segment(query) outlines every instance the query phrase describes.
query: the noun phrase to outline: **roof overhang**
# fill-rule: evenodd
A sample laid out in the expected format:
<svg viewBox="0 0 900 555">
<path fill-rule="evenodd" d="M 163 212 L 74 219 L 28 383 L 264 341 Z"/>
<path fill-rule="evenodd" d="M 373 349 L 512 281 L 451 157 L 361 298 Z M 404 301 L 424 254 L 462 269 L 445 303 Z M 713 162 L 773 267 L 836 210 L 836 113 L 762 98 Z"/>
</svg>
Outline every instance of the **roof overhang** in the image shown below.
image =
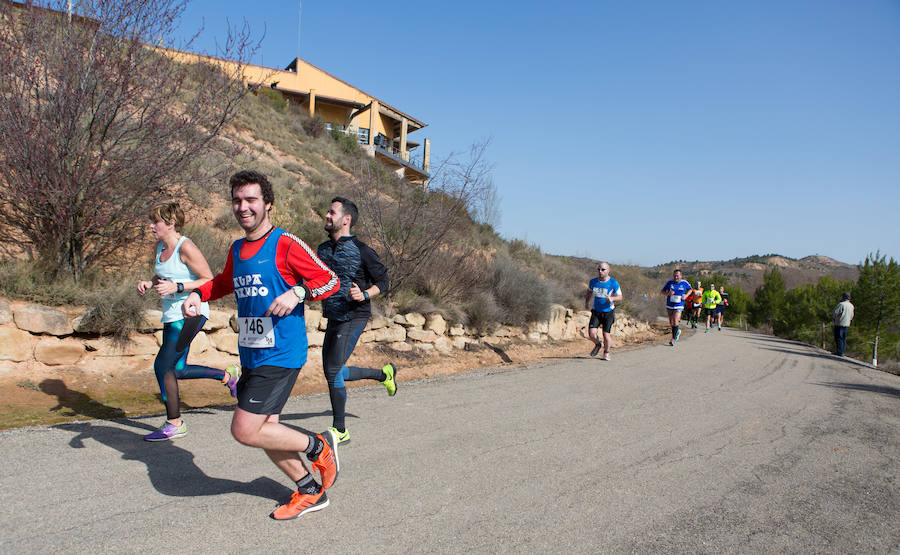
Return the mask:
<svg viewBox="0 0 900 555">
<path fill-rule="evenodd" d="M 349 108 L 358 109 L 367 105 L 362 103 L 338 98 L 320 95 L 316 94 L 315 97 L 317 103 L 321 102 L 348 107 Z M 283 88 L 276 86 L 273 82 L 270 87 L 288 96 L 298 98 L 308 102 L 310 96 L 309 92 L 296 91 L 291 89 Z"/>
</svg>

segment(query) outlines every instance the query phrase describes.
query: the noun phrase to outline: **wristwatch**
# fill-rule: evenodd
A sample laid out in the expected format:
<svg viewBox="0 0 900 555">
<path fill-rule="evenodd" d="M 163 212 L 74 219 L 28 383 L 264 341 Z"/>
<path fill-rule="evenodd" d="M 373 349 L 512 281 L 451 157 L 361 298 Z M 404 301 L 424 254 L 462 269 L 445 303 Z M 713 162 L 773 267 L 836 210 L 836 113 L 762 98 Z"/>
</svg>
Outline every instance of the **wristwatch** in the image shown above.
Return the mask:
<svg viewBox="0 0 900 555">
<path fill-rule="evenodd" d="M 300 285 L 296 285 L 291 288 L 292 290 L 299 299 L 301 302 L 305 300 L 306 292 L 306 290 L 302 287 Z"/>
<path fill-rule="evenodd" d="M 177 284 L 177 293 L 183 293 L 184 291 L 184 284 L 180 282 L 178 283 Z"/>
</svg>

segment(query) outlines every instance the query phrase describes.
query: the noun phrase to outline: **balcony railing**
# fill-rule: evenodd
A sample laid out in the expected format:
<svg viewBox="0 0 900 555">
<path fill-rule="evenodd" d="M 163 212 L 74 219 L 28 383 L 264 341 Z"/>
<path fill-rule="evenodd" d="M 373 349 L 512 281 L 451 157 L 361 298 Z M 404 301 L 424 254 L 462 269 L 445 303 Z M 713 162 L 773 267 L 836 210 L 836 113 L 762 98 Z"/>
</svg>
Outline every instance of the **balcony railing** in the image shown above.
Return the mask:
<svg viewBox="0 0 900 555">
<path fill-rule="evenodd" d="M 376 151 L 390 158 L 403 165 L 411 167 L 425 174 L 423 161 L 420 159 L 414 159 L 410 156 L 409 160 L 405 159 L 402 151 L 388 140 L 384 140 L 379 144 L 373 144 Z M 358 138 L 359 144 L 364 145 L 368 145 L 370 136 L 368 129 L 351 128 L 337 129 L 331 124 L 326 122 L 325 127 L 329 132 L 333 132 L 337 131 L 346 135 L 352 135 Z M 376 136 L 374 143 L 378 140 Z"/>
<path fill-rule="evenodd" d="M 391 145 L 387 147 L 375 145 L 375 150 L 381 154 L 389 157 L 401 164 L 407 166 L 414 168 L 423 173 L 425 173 L 422 161 L 411 157 L 407 161 L 402 155 L 400 149 Z"/>
<path fill-rule="evenodd" d="M 365 128 L 348 128 L 336 129 L 330 122 L 325 122 L 325 129 L 330 133 L 337 132 L 350 136 L 348 135 L 356 136 L 359 144 L 367 145 L 369 140 L 369 130 Z"/>
</svg>

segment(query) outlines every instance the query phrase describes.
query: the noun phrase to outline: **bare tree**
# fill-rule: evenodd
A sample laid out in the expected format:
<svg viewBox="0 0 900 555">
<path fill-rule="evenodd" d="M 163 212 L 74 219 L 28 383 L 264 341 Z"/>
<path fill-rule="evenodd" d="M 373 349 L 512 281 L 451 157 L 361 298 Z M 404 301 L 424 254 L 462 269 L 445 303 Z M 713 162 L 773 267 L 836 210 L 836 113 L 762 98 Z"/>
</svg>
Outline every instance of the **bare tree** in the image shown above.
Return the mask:
<svg viewBox="0 0 900 555">
<path fill-rule="evenodd" d="M 204 155 L 221 146 L 216 138 L 233 117 L 248 88 L 243 86 L 242 64 L 254 51 L 246 24 L 240 30 L 230 29 L 217 58 L 173 60 L 171 49 L 185 0 L 78 0 L 74 17 L 66 16 L 67 0 L 31 1 L 25 4 L 0 0 L 0 157 L 5 171 L 0 176 L 0 227 L 7 242 L 13 241 L 61 274 L 69 274 L 76 282 L 94 265 L 120 257 L 122 250 L 142 235 L 149 206 L 166 198 L 181 198 L 187 185 L 208 186 L 211 182 L 210 172 L 199 164 Z M 189 49 L 194 39 L 181 46 Z"/>
<path fill-rule="evenodd" d="M 396 180 L 376 164 L 363 162 L 357 169 L 353 188 L 362 213 L 361 224 L 368 234 L 381 248 L 383 258 L 390 271 L 392 290 L 398 289 L 428 263 L 432 257 L 439 255 L 461 260 L 470 256 L 474 247 L 461 244 L 452 245 L 450 238 L 466 224 L 471 224 L 470 211 L 480 199 L 493 198 L 489 192 L 493 185 L 490 175 L 491 167 L 484 157 L 488 142 L 473 144 L 466 156 L 452 154 L 438 164 L 431 177 L 428 190 L 401 180 Z"/>
</svg>

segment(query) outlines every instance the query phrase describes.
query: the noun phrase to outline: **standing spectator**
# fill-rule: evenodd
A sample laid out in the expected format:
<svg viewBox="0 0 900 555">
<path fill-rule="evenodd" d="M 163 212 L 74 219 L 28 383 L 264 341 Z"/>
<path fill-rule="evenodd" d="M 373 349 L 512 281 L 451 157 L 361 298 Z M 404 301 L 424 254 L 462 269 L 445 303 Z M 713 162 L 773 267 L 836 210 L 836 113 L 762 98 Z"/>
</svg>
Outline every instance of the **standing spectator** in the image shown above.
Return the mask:
<svg viewBox="0 0 900 555">
<path fill-rule="evenodd" d="M 841 295 L 841 302 L 838 303 L 833 310 L 834 326 L 835 355 L 843 357 L 845 353 L 847 332 L 854 314 L 854 307 L 850 300 L 850 293 L 846 292 Z"/>
</svg>

